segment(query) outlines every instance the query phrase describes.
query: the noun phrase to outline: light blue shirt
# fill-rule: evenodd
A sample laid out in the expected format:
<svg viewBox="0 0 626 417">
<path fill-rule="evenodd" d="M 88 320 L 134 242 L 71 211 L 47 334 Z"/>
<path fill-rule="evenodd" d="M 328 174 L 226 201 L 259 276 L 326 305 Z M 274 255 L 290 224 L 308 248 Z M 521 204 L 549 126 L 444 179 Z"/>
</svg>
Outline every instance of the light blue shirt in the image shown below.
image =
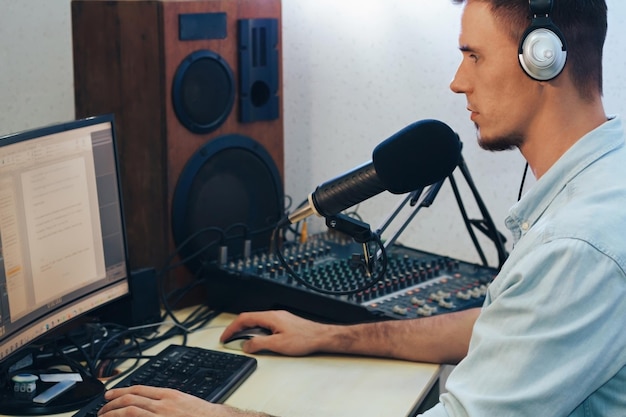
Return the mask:
<svg viewBox="0 0 626 417">
<path fill-rule="evenodd" d="M 514 236 L 515 248 L 491 285 L 483 308 L 474 328 L 467 357 L 450 374 L 440 403 L 424 416 L 519 417 L 614 417 L 626 416 L 626 147 L 621 120 L 616 117 L 588 134 L 571 147 L 510 211 L 506 224 Z"/>
</svg>

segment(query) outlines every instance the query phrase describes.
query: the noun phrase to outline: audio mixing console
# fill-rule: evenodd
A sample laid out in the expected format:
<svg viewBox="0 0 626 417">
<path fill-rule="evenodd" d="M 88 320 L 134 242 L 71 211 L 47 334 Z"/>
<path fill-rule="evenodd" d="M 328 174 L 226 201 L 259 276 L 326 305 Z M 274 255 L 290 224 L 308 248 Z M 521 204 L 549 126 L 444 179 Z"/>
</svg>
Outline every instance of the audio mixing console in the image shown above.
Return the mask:
<svg viewBox="0 0 626 417">
<path fill-rule="evenodd" d="M 428 316 L 461 310 L 482 305 L 488 286 L 497 273 L 495 269 L 397 245 L 387 249 L 388 264 L 385 276 L 369 289 L 350 295 L 328 295 L 313 290 L 303 285 L 289 275 L 275 253 L 263 252 L 257 253 L 247 258 L 234 259 L 214 270 L 208 282 L 208 302 L 213 308 L 235 312 L 274 309 L 286 309 L 302 315 L 330 322 L 350 323 L 388 319 L 402 319 Z M 330 232 L 311 236 L 306 243 L 289 244 L 282 248 L 283 257 L 292 270 L 302 279 L 314 286 L 326 290 L 345 291 L 362 286 L 365 279 L 363 273 L 353 267 L 353 254 L 361 252 L 361 246 L 340 234 Z"/>
</svg>

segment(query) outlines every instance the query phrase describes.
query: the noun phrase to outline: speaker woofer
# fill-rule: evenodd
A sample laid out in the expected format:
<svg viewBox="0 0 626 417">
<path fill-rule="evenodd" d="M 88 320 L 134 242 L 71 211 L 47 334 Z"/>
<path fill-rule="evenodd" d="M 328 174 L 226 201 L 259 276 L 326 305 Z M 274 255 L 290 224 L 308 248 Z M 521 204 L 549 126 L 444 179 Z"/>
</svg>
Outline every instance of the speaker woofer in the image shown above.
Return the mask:
<svg viewBox="0 0 626 417">
<path fill-rule="evenodd" d="M 174 241 L 180 256 L 192 272 L 196 272 L 202 263 L 218 260 L 219 246 L 224 245 L 228 248 L 229 256 L 239 256 L 243 253 L 244 241 L 249 238 L 253 249 L 268 249 L 273 229 L 284 213 L 284 196 L 279 172 L 272 158 L 262 145 L 246 136 L 238 135 L 225 135 L 208 142 L 190 158 L 177 183 L 172 206 L 172 224 Z"/>
</svg>

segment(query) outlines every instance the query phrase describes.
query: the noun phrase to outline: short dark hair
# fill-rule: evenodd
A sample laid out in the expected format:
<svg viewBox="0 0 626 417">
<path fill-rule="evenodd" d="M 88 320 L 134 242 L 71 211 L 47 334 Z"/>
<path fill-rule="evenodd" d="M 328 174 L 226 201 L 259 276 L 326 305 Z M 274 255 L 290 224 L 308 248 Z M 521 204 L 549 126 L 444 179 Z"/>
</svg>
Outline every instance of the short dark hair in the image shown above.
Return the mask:
<svg viewBox="0 0 626 417">
<path fill-rule="evenodd" d="M 553 22 L 561 31 L 566 41 L 568 51 L 566 67 L 570 73 L 581 97 L 589 99 L 597 93 L 602 94 L 602 62 L 603 50 L 607 29 L 607 6 L 605 0 L 553 0 L 553 9 L 551 16 Z M 529 4 L 529 0 L 471 0 L 489 3 L 497 21 L 501 21 L 509 30 L 509 34 L 514 41 L 519 42 L 531 19 Z M 470 0 L 452 0 L 453 3 L 462 4 Z"/>
</svg>

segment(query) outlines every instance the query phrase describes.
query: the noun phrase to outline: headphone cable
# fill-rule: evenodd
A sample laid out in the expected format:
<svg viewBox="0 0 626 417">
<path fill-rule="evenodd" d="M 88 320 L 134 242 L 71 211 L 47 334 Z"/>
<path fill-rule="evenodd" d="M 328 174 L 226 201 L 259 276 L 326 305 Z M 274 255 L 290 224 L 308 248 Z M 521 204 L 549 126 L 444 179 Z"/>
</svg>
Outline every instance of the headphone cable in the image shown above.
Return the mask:
<svg viewBox="0 0 626 417">
<path fill-rule="evenodd" d="M 528 170 L 529 165 L 528 162 L 526 162 L 519 190 L 518 195 L 517 201 L 520 201 L 522 196 L 524 185 Z"/>
</svg>

